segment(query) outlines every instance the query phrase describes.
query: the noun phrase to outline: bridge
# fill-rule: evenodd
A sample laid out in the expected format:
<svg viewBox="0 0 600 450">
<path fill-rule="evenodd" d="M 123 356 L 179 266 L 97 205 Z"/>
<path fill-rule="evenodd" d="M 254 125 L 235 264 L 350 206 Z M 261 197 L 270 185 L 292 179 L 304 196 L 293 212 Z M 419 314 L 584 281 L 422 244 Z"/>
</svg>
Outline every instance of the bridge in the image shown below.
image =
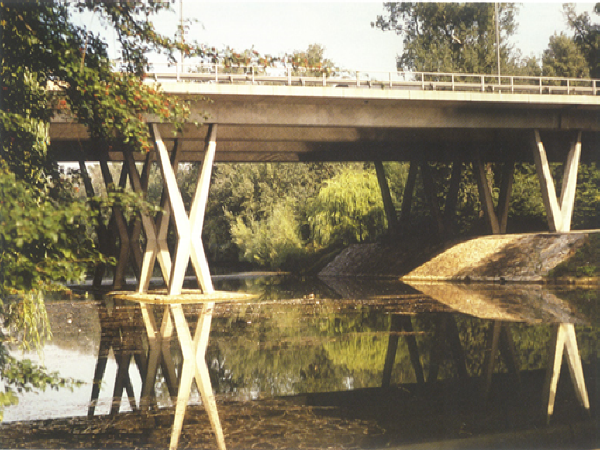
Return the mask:
<svg viewBox="0 0 600 450">
<path fill-rule="evenodd" d="M 384 172 L 383 161 L 409 161 L 410 170 L 399 220 L 408 219 L 418 170 L 421 175 L 432 215 L 442 235 L 455 209 L 461 171 L 465 164 L 473 164 L 484 213 L 493 234 L 505 233 L 515 162 L 530 162 L 536 164 L 550 232 L 569 232 L 573 208 L 579 162 L 599 161 L 600 105 L 597 80 L 457 74 L 408 73 L 395 72 L 376 77 L 357 72 L 350 76 L 326 77 L 294 73 L 289 68 L 274 74 L 254 67 L 229 69 L 227 74 L 217 66 L 208 66 L 196 73 L 158 73 L 148 75 L 146 83 L 160 83 L 165 93 L 190 100 L 193 120 L 204 121 L 202 128 L 188 125 L 177 136 L 170 124 L 158 123 L 151 117 L 146 118 L 155 138 L 155 152 L 150 156 L 129 154 L 125 148 L 107 148 L 90 140 L 86 128 L 58 117 L 51 125 L 52 146 L 64 161 L 79 161 L 83 170 L 85 161 L 99 161 L 107 184 L 111 182 L 107 161 L 123 161 L 126 168 L 120 182 L 123 186 L 128 176 L 134 189 L 142 193 L 147 182 L 149 162 L 156 161 L 161 168 L 167 192 L 162 207 L 169 212 L 155 222 L 146 216 L 135 226 L 128 226 L 121 213 L 115 212 L 115 221 L 121 245 L 115 283 L 119 287 L 132 254 L 141 292 L 147 292 L 150 275 L 157 259 L 171 295 L 181 294 L 184 273 L 191 258 L 202 292 L 212 293 L 210 274 L 200 239 L 213 162 L 374 161 L 390 226 L 398 226 Z M 187 215 L 175 179 L 178 162 L 203 161 L 195 202 Z M 452 163 L 452 178 L 444 207 L 439 206 L 428 162 Z M 485 166 L 489 162 L 502 163 L 502 183 L 498 205 L 493 202 Z M 179 241 L 175 254 L 170 256 L 166 247 L 166 231 L 172 215 Z M 559 198 L 549 167 L 549 162 L 563 162 L 565 167 Z M 140 176 L 135 166 L 136 160 L 145 160 L 146 167 Z M 147 240 L 146 248 L 141 250 L 138 243 L 142 228 Z"/>
</svg>

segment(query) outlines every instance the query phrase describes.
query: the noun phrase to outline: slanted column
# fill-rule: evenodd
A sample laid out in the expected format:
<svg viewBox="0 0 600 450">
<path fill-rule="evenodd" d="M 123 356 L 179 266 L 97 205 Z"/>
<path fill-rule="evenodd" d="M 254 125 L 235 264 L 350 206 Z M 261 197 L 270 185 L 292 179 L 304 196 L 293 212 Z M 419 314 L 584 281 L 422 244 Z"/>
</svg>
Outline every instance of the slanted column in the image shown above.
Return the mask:
<svg viewBox="0 0 600 450">
<path fill-rule="evenodd" d="M 560 200 L 557 198 L 555 186 L 550 169 L 545 149 L 538 130 L 534 130 L 534 142 L 533 144 L 534 158 L 550 231 L 559 232 L 569 232 L 571 227 L 571 221 L 573 210 L 576 190 L 577 176 L 581 150 L 581 131 L 577 133 L 577 138 L 572 144 L 566 160 Z"/>
<path fill-rule="evenodd" d="M 388 231 L 391 233 L 395 233 L 398 227 L 398 223 L 396 215 L 396 210 L 394 206 L 382 161 L 376 160 L 378 161 L 374 161 L 377 177 L 381 192 L 385 211 L 388 222 Z"/>
<path fill-rule="evenodd" d="M 494 207 L 492 195 L 492 190 L 487 178 L 486 171 L 478 153 L 476 153 L 474 158 L 473 167 L 474 174 L 477 182 L 478 190 L 483 211 L 493 234 L 502 234 L 506 233 L 507 227 L 507 222 L 514 176 L 514 161 L 505 162 L 502 169 L 502 178 L 497 208 Z"/>
<path fill-rule="evenodd" d="M 110 244 L 114 244 L 110 239 L 108 227 L 103 222 L 102 217 L 99 217 L 96 229 L 100 251 L 105 255 L 110 255 L 114 254 L 114 250 Z M 79 164 L 80 170 L 83 180 L 87 196 L 90 201 L 93 208 L 99 210 L 100 206 L 94 198 L 96 195 L 91 179 L 84 160 L 80 159 Z M 96 266 L 93 281 L 94 288 L 97 288 L 101 287 L 102 281 L 106 268 L 106 263 L 101 263 Z"/>
<path fill-rule="evenodd" d="M 119 207 L 113 206 L 112 213 L 109 223 L 110 238 L 115 241 L 118 235 L 119 243 L 119 247 L 117 264 L 114 270 L 113 289 L 122 289 L 125 285 L 125 274 L 128 266 L 130 255 L 130 242 L 127 222 L 123 213 Z M 100 167 L 107 191 L 114 189 L 114 185 L 105 154 L 100 159 Z M 119 182 L 119 187 L 124 190 L 127 180 L 127 167 L 123 165 L 121 171 Z"/>
<path fill-rule="evenodd" d="M 399 222 L 400 226 L 405 226 L 409 224 L 410 219 L 413 195 L 416 183 L 417 173 L 418 169 L 418 165 L 416 161 L 411 161 L 409 167 L 409 171 L 407 180 L 404 189 L 402 202 Z"/>
<path fill-rule="evenodd" d="M 510 207 L 510 203 L 514 178 L 515 160 L 508 161 L 510 162 L 505 162 L 502 169 L 502 179 L 500 189 L 498 204 L 498 211 L 497 215 L 499 222 L 500 233 L 506 233 L 508 221 L 508 214 Z"/>
<path fill-rule="evenodd" d="M 577 138 L 572 144 L 565 164 L 562 185 L 560 201 L 563 225 L 564 231 L 570 231 L 572 217 L 574 206 L 576 192 L 578 171 L 581 152 L 581 132 L 578 132 Z"/>
</svg>

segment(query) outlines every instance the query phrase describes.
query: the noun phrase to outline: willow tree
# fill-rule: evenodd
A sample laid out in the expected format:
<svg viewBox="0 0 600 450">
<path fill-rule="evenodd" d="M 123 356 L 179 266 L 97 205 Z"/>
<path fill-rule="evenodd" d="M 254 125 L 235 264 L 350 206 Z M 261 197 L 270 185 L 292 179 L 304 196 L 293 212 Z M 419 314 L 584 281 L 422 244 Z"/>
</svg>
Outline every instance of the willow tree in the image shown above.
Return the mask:
<svg viewBox="0 0 600 450">
<path fill-rule="evenodd" d="M 397 57 L 397 66 L 399 70 L 408 70 L 428 72 L 451 72 L 489 74 L 497 72 L 496 32 L 495 9 L 493 3 L 450 3 L 416 2 L 414 3 L 383 3 L 386 13 L 378 17 L 371 25 L 385 31 L 393 31 L 403 37 L 403 53 Z M 513 3 L 504 3 L 499 6 L 498 21 L 501 65 L 506 66 L 511 56 L 512 48 L 507 39 L 515 33 L 516 29 L 515 17 L 517 9 Z"/>
</svg>

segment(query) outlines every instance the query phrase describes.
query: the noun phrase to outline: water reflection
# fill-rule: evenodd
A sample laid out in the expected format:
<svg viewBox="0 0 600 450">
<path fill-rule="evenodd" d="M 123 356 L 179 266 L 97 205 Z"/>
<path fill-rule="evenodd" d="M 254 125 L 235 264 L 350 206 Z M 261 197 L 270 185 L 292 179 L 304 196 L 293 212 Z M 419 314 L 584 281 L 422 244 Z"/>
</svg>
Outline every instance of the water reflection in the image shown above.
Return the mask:
<svg viewBox="0 0 600 450">
<path fill-rule="evenodd" d="M 96 304 L 101 331 L 98 344 L 90 349 L 97 356 L 94 379 L 86 398 L 91 400 L 87 422 L 70 422 L 70 427 L 80 432 L 59 439 L 58 446 L 83 447 L 89 444 L 117 447 L 274 448 L 374 448 L 469 438 L 469 447 L 490 447 L 485 439 L 501 439 L 504 447 L 556 445 L 555 437 L 564 434 L 570 447 L 597 443 L 595 423 L 585 417 L 596 386 L 590 384 L 597 353 L 597 294 L 536 288 L 472 285 L 405 285 L 394 282 L 375 283 L 338 279 L 292 286 L 281 279 L 252 285 L 248 290 L 265 295 L 254 301 L 163 305 L 108 300 Z M 129 430 L 117 439 L 106 429 L 92 440 L 86 433 L 105 418 L 94 409 L 103 399 L 102 388 L 110 388 L 112 424 Z M 11 428 L 0 428 L 0 442 L 5 448 Z M 568 369 L 559 377 L 564 353 Z M 62 342 L 61 328 L 55 330 L 56 342 Z M 35 440 L 35 428 L 32 424 L 27 436 Z M 541 426 L 553 415 L 550 429 Z"/>
<path fill-rule="evenodd" d="M 554 411 L 554 405 L 564 352 L 576 396 L 583 407 L 589 411 L 590 406 L 574 325 L 587 323 L 585 318 L 576 312 L 570 304 L 541 286 L 490 285 L 443 283 L 410 283 L 410 285 L 426 295 L 462 313 L 485 319 L 491 320 L 490 328 L 488 333 L 483 374 L 483 397 L 487 398 L 492 380 L 497 355 L 500 350 L 509 372 L 516 377 L 517 382 L 520 383 L 519 373 L 520 369 L 510 326 L 510 322 L 522 322 L 530 324 L 548 323 L 552 324 L 552 336 L 549 340 L 549 351 L 543 394 L 548 423 Z"/>
</svg>

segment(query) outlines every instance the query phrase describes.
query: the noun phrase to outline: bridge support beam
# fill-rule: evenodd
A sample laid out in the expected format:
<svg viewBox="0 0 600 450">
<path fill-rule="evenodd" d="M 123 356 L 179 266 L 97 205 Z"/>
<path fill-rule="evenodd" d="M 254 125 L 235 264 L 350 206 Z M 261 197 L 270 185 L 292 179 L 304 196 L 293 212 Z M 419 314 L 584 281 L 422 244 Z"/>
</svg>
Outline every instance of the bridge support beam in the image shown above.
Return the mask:
<svg viewBox="0 0 600 450">
<path fill-rule="evenodd" d="M 167 295 L 177 295 L 181 294 L 185 273 L 191 259 L 198 283 L 203 293 L 214 293 L 211 277 L 202 242 L 201 236 L 210 182 L 210 178 L 216 150 L 216 142 L 217 124 L 210 125 L 205 150 L 205 156 L 189 216 L 186 211 L 176 180 L 175 171 L 157 126 L 153 123 L 152 128 L 155 141 L 155 149 L 160 169 L 163 176 L 164 186 L 175 228 L 177 237 L 177 243 L 169 275 L 165 280 L 168 286 Z M 141 278 L 146 279 L 153 269 L 152 260 L 158 256 L 159 249 L 158 242 L 162 242 L 163 232 L 164 227 L 161 226 L 159 232 L 154 234 L 160 236 L 146 253 L 149 261 L 144 268 L 145 272 Z M 160 249 L 164 261 L 168 261 L 163 271 L 168 267 L 169 258 L 165 255 L 166 247 L 161 245 Z M 148 229 L 152 235 L 153 224 L 148 223 Z M 140 290 L 147 288 L 140 283 Z"/>
<path fill-rule="evenodd" d="M 569 232 L 571 227 L 571 220 L 573 211 L 576 189 L 578 168 L 581 152 L 581 131 L 578 132 L 576 139 L 571 145 L 564 168 L 561 193 L 560 199 L 557 198 L 556 189 L 549 165 L 545 149 L 538 130 L 534 130 L 534 139 L 533 146 L 534 158 L 550 231 L 557 232 Z"/>
</svg>

